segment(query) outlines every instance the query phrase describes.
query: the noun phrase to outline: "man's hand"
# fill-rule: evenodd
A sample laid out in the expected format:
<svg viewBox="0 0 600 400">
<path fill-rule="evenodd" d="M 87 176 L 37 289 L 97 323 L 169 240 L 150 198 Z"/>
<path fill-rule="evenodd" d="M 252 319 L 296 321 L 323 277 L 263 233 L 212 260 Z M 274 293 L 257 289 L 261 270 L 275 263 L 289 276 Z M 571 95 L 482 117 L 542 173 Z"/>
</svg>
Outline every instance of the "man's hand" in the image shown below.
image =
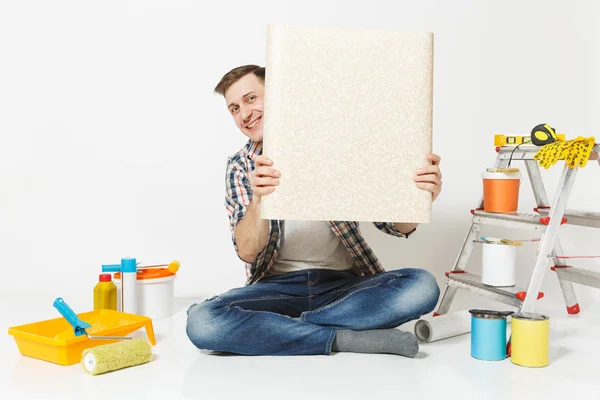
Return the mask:
<svg viewBox="0 0 600 400">
<path fill-rule="evenodd" d="M 259 254 L 265 247 L 268 243 L 270 227 L 269 220 L 260 218 L 260 213 L 261 197 L 269 194 L 273 192 L 279 183 L 280 172 L 271 167 L 274 162 L 263 155 L 258 155 L 255 160 L 255 168 L 250 174 L 250 179 L 252 195 L 252 200 L 249 205 L 245 215 L 235 229 L 234 233 L 238 249 L 238 253 L 241 259 L 249 263 L 255 262 Z"/>
<path fill-rule="evenodd" d="M 426 158 L 427 160 L 431 161 L 432 164 L 417 170 L 417 175 L 413 178 L 419 188 L 432 192 L 432 201 L 435 201 L 441 192 L 442 184 L 442 174 L 439 167 L 441 159 L 438 155 L 432 154 L 428 154 Z"/>
<path fill-rule="evenodd" d="M 273 192 L 279 183 L 280 172 L 272 167 L 273 161 L 262 155 L 256 156 L 255 163 L 256 167 L 254 171 L 252 171 L 250 175 L 251 189 L 254 196 L 258 196 L 257 200 L 260 200 L 260 197 L 267 195 Z"/>
<path fill-rule="evenodd" d="M 432 164 L 417 170 L 417 175 L 413 178 L 419 188 L 432 192 L 432 201 L 435 201 L 441 192 L 442 182 L 442 175 L 439 166 L 441 159 L 438 155 L 432 154 L 428 154 L 426 157 Z M 394 223 L 394 225 L 398 231 L 406 234 L 410 232 L 419 225 L 416 223 Z"/>
</svg>

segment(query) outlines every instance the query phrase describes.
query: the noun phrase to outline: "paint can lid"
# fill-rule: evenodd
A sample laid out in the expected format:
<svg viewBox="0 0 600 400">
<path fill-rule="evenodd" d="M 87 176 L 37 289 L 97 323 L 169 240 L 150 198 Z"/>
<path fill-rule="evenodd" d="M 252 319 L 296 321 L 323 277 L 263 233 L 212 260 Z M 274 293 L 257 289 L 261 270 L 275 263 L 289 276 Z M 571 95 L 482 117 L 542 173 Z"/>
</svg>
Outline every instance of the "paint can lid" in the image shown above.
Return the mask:
<svg viewBox="0 0 600 400">
<path fill-rule="evenodd" d="M 482 179 L 505 180 L 520 180 L 521 176 L 520 172 L 491 172 L 486 170 L 482 174 Z"/>
<path fill-rule="evenodd" d="M 521 312 L 523 313 L 517 313 L 512 315 L 512 318 L 516 319 L 527 320 L 535 320 L 540 321 L 550 319 L 547 315 L 535 313 L 525 312 Z"/>
<path fill-rule="evenodd" d="M 513 314 L 513 311 L 502 311 L 490 310 L 476 309 L 472 309 L 468 311 L 476 318 L 487 319 L 503 319 L 512 314 Z"/>
<path fill-rule="evenodd" d="M 149 268 L 147 269 L 142 269 L 138 270 L 136 276 L 138 280 L 147 280 L 165 278 L 172 277 L 176 275 L 168 270 L 168 268 Z M 121 280 L 121 273 L 117 271 L 114 275 L 114 280 Z"/>
</svg>

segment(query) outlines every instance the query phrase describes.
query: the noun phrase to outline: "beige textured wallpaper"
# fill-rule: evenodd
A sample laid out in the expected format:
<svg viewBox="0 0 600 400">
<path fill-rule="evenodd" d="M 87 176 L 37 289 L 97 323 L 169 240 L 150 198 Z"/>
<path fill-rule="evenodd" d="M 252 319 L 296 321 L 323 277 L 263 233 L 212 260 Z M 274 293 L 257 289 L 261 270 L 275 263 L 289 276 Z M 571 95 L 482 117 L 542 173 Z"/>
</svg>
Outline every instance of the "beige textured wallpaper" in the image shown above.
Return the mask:
<svg viewBox="0 0 600 400">
<path fill-rule="evenodd" d="M 324 28 L 288 25 L 268 25 L 267 30 L 267 47 L 263 152 L 281 172 L 280 184 L 274 192 L 262 199 L 262 218 L 271 219 L 412 222 L 425 223 L 431 221 L 431 194 L 416 187 L 412 179 L 418 168 L 427 164 L 425 157 L 432 147 L 433 33 L 408 33 L 340 28 Z"/>
</svg>

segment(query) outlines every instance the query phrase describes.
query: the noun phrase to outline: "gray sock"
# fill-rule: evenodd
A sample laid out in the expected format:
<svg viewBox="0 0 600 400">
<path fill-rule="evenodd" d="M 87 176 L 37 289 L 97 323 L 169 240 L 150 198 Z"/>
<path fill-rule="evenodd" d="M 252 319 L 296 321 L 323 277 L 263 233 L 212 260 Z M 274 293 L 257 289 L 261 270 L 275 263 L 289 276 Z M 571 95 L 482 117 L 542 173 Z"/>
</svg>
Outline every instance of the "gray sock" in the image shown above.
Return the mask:
<svg viewBox="0 0 600 400">
<path fill-rule="evenodd" d="M 372 353 L 379 353 L 396 354 L 412 358 L 417 354 L 419 349 L 418 340 L 416 336 L 409 332 L 405 332 L 395 329 L 381 329 L 379 330 L 367 330 L 363 331 L 343 330 L 338 330 L 332 346 L 332 351 L 339 352 Z"/>
</svg>

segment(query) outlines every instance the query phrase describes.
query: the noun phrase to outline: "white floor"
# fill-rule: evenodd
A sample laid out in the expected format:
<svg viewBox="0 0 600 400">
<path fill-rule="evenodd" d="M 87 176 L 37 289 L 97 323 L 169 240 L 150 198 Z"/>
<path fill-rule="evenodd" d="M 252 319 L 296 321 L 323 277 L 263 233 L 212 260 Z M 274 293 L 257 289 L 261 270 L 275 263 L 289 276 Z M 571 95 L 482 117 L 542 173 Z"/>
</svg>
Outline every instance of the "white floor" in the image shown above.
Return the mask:
<svg viewBox="0 0 600 400">
<path fill-rule="evenodd" d="M 331 356 L 267 357 L 223 356 L 197 350 L 187 339 L 185 332 L 185 310 L 190 300 L 180 300 L 177 313 L 171 318 L 153 322 L 158 342 L 153 349 L 154 359 L 150 363 L 98 376 L 87 376 L 78 364 L 65 367 L 21 356 L 12 337 L 6 333 L 9 326 L 50 318 L 48 308 L 33 300 L 14 309 L 8 300 L 0 300 L 2 315 L 0 326 L 4 334 L 0 336 L 0 399 L 220 399 L 360 399 L 387 397 L 391 399 L 432 399 L 445 398 L 484 399 L 524 398 L 533 395 L 537 398 L 573 399 L 585 394 L 587 398 L 599 398 L 600 374 L 598 363 L 600 356 L 600 307 L 593 304 L 582 305 L 584 311 L 578 316 L 567 316 L 562 307 L 544 311 L 551 316 L 550 366 L 538 369 L 524 368 L 511 363 L 509 359 L 499 362 L 483 362 L 470 357 L 470 334 L 430 344 L 421 344 L 420 353 L 415 360 L 391 355 L 336 354 Z M 402 330 L 412 330 L 413 323 L 403 326 Z M 145 336 L 143 329 L 134 336 Z"/>
</svg>

